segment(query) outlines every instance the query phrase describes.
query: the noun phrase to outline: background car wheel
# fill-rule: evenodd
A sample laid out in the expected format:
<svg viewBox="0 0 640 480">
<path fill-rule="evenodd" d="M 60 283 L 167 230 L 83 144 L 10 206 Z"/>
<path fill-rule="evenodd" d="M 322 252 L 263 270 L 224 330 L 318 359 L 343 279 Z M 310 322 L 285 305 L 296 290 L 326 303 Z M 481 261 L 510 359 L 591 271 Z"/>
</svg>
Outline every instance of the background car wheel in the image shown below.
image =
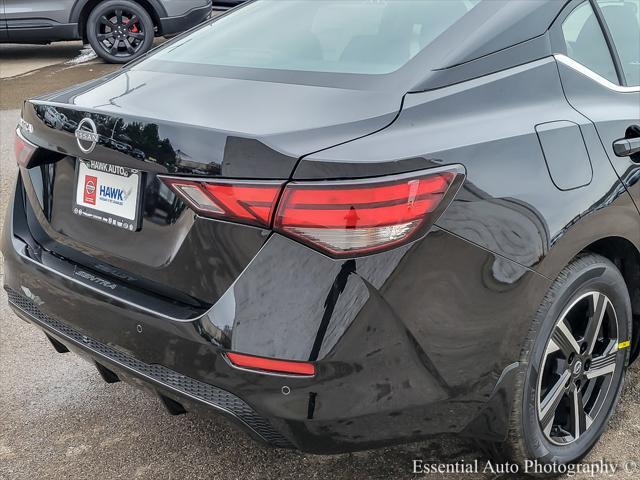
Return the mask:
<svg viewBox="0 0 640 480">
<path fill-rule="evenodd" d="M 91 13 L 87 22 L 87 37 L 96 54 L 111 63 L 125 63 L 142 55 L 151 48 L 155 36 L 154 25 L 152 19 L 143 7 L 134 2 L 126 0 L 113 0 L 100 3 Z"/>
<path fill-rule="evenodd" d="M 612 262 L 598 255 L 586 254 L 577 258 L 561 273 L 547 294 L 532 324 L 521 359 L 526 368 L 524 374 L 519 380 L 509 436 L 506 444 L 494 445 L 493 452 L 501 460 L 509 460 L 523 465 L 527 460 L 536 460 L 544 464 L 564 464 L 578 462 L 592 449 L 604 431 L 608 421 L 618 402 L 629 357 L 629 349 L 619 349 L 618 344 L 630 339 L 632 315 L 628 290 L 620 272 Z"/>
</svg>

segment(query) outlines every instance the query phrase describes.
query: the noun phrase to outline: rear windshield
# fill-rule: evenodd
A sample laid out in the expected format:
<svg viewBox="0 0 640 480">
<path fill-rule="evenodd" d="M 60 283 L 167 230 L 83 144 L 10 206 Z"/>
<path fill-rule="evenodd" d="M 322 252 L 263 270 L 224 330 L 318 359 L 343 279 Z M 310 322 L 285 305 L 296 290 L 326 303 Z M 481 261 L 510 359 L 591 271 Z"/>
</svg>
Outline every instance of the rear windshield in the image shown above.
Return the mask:
<svg viewBox="0 0 640 480">
<path fill-rule="evenodd" d="M 257 0 L 223 17 L 160 51 L 152 57 L 154 61 L 177 62 L 193 64 L 295 71 L 374 75 L 392 73 L 402 67 L 473 8 L 480 0 Z"/>
</svg>

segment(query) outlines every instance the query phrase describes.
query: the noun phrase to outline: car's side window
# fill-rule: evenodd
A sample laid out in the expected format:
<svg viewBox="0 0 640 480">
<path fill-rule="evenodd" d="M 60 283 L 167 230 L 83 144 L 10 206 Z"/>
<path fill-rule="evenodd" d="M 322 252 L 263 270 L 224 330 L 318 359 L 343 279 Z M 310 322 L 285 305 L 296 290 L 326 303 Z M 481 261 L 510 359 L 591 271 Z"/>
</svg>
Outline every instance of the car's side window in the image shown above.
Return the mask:
<svg viewBox="0 0 640 480">
<path fill-rule="evenodd" d="M 597 0 L 609 29 L 618 53 L 627 84 L 631 86 L 640 86 L 640 0 Z"/>
<path fill-rule="evenodd" d="M 590 3 L 586 1 L 573 10 L 567 17 L 562 25 L 562 31 L 567 51 L 567 56 L 576 61 L 615 84 L 619 83 L 614 63 L 599 22 Z"/>
</svg>

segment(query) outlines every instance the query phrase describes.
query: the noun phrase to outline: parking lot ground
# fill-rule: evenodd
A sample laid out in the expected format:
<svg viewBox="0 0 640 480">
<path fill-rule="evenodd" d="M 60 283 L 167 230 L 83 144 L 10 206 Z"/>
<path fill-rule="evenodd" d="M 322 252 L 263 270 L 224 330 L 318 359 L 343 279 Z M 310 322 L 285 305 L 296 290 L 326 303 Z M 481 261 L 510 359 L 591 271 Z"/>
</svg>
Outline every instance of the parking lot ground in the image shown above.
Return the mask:
<svg viewBox="0 0 640 480">
<path fill-rule="evenodd" d="M 25 74 L 45 67 L 62 63 L 78 55 L 83 46 L 81 41 L 75 42 L 57 42 L 48 46 L 36 45 L 0 44 L 0 78 L 7 78 Z"/>
<path fill-rule="evenodd" d="M 87 63 L 72 65 L 66 64 L 65 62 L 77 57 L 82 47 L 81 43 L 71 42 L 72 47 L 58 47 L 57 45 L 41 46 L 0 45 L 0 71 L 4 72 L 0 80 L 0 110 L 19 109 L 24 99 L 46 93 L 62 89 L 72 85 L 90 80 L 114 71 L 120 66 L 105 64 L 98 60 L 94 60 Z M 32 55 L 35 48 L 43 50 L 50 48 L 56 49 L 59 53 L 51 57 L 47 55 L 29 60 L 21 60 L 17 53 L 24 50 L 20 47 L 32 47 L 27 50 Z M 7 54 L 11 58 L 8 62 L 10 66 L 5 68 L 5 58 Z M 4 76 L 6 72 L 16 74 Z M 68 55 L 60 57 L 64 51 Z M 8 47 L 12 47 L 11 51 Z"/>
<path fill-rule="evenodd" d="M 469 441 L 447 436 L 399 447 L 335 456 L 317 456 L 272 449 L 258 445 L 222 418 L 193 415 L 170 417 L 152 394 L 122 383 L 107 385 L 101 380 L 94 367 L 72 354 L 57 355 L 39 330 L 18 319 L 6 305 L 6 296 L 3 291 L 0 295 L 0 465 L 0 479 L 27 480 L 68 478 L 79 479 L 141 478 L 146 479 L 281 479 L 314 478 L 323 479 L 412 478 L 489 479 L 507 477 L 489 473 L 481 475 L 413 475 L 411 466 L 414 459 L 442 463 L 487 461 Z M 68 86 L 106 73 L 118 67 L 96 63 L 71 67 L 60 63 L 42 68 L 38 59 L 33 59 L 33 70 L 16 77 L 0 80 L 0 227 L 17 173 L 13 156 L 13 135 L 22 98 Z M 606 434 L 586 461 L 593 462 L 603 460 L 620 463 L 640 457 L 640 364 L 629 372 L 623 398 Z M 622 472 L 614 478 L 638 478 L 635 474 Z M 583 473 L 572 478 L 587 479 L 592 476 Z M 0 284 L 2 280 L 2 266 L 0 260 Z"/>
</svg>

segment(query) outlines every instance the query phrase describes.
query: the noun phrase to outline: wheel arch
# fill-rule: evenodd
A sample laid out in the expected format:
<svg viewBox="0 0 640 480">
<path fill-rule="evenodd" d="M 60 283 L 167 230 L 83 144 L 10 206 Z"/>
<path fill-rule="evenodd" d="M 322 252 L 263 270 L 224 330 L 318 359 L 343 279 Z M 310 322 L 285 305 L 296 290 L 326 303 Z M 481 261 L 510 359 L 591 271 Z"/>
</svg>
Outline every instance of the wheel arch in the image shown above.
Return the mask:
<svg viewBox="0 0 640 480">
<path fill-rule="evenodd" d="M 610 260 L 616 265 L 621 272 L 627 285 L 631 300 L 633 320 L 631 361 L 637 359 L 640 352 L 640 252 L 636 246 L 630 241 L 622 237 L 613 236 L 603 238 L 593 242 L 584 249 L 581 253 L 595 253 L 601 255 Z"/>
<path fill-rule="evenodd" d="M 102 2 L 99 0 L 81 0 L 75 4 L 74 8 L 71 15 L 71 21 L 78 24 L 78 31 L 84 43 L 88 43 L 86 29 L 87 21 L 93 9 Z M 166 16 L 164 8 L 158 0 L 129 0 L 138 4 L 147 11 L 153 22 L 158 34 L 161 34 L 161 17 Z"/>
</svg>

